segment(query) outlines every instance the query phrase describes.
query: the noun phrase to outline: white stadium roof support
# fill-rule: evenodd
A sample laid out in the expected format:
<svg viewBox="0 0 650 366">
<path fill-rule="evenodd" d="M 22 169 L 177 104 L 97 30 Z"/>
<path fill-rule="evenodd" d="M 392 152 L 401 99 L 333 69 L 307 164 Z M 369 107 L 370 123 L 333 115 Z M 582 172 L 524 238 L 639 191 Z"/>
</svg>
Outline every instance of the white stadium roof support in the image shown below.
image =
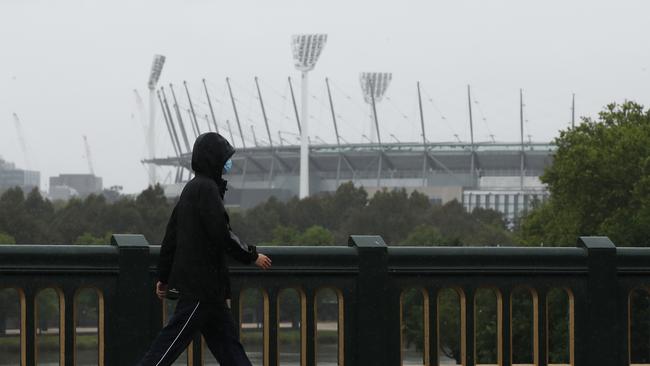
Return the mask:
<svg viewBox="0 0 650 366">
<path fill-rule="evenodd" d="M 292 48 L 294 60 L 294 64 L 297 70 L 301 71 L 301 125 L 300 174 L 300 187 L 299 196 L 301 199 L 309 196 L 309 155 L 308 120 L 309 116 L 308 111 L 308 72 L 313 70 L 327 40 L 327 34 L 303 34 L 292 36 Z"/>
<path fill-rule="evenodd" d="M 148 82 L 149 94 L 149 122 L 147 138 L 148 144 L 147 143 L 149 159 L 153 159 L 156 153 L 155 148 L 155 95 L 156 84 L 158 83 L 166 58 L 162 55 L 154 55 Z M 150 164 L 148 168 L 148 172 L 149 184 L 153 186 L 157 183 L 156 165 Z"/>
</svg>

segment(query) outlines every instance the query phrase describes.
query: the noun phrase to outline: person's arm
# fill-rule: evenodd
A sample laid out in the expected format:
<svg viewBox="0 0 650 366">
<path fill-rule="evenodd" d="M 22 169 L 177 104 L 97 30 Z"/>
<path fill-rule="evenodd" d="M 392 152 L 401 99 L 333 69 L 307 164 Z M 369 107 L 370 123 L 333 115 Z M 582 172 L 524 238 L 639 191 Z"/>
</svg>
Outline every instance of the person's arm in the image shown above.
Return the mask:
<svg viewBox="0 0 650 366">
<path fill-rule="evenodd" d="M 242 240 L 228 227 L 228 233 L 226 249 L 226 253 L 234 259 L 241 263 L 246 264 L 250 264 L 258 259 L 258 254 L 256 248 L 256 246 L 247 244 Z"/>
<path fill-rule="evenodd" d="M 226 252 L 236 260 L 244 264 L 250 264 L 254 262 L 256 265 L 262 269 L 269 269 L 271 266 L 271 260 L 266 255 L 257 252 L 256 246 L 252 245 L 248 245 L 244 242 L 233 232 L 229 228 L 229 239 L 227 242 Z"/>
<path fill-rule="evenodd" d="M 218 187 L 214 185 L 203 183 L 200 188 L 198 207 L 200 220 L 208 235 L 208 237 L 212 245 L 226 245 L 226 240 L 228 232 L 225 216 L 225 211 Z"/>
<path fill-rule="evenodd" d="M 229 222 L 230 222 L 228 214 L 226 212 L 225 216 L 228 233 L 226 249 L 226 253 L 239 262 L 245 264 L 250 264 L 254 262 L 256 265 L 262 269 L 269 269 L 271 266 L 271 260 L 263 254 L 257 252 L 256 246 L 247 244 L 233 232 Z"/>
<path fill-rule="evenodd" d="M 200 219 L 207 232 L 210 239 L 216 245 L 224 245 L 224 251 L 228 253 L 232 256 L 234 252 L 241 251 L 235 255 L 239 255 L 241 259 L 255 261 L 255 264 L 264 269 L 270 268 L 271 262 L 269 258 L 262 254 L 252 253 L 248 253 L 238 245 L 233 243 L 230 231 L 226 219 L 226 214 L 222 199 L 217 186 L 205 184 L 201 188 L 199 202 L 199 207 Z"/>
<path fill-rule="evenodd" d="M 158 264 L 158 282 L 156 288 L 158 296 L 162 298 L 167 289 L 167 285 L 174 257 L 176 246 L 176 206 L 173 210 L 167 225 L 165 235 L 162 242 Z"/>
</svg>

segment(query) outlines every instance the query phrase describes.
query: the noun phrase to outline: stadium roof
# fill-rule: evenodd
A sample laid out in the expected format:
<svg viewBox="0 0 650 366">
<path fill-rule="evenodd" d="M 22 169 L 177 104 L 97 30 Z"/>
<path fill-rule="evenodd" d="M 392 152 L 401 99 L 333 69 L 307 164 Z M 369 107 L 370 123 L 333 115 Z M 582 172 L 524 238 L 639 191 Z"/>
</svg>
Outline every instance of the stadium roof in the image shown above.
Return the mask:
<svg viewBox="0 0 650 366">
<path fill-rule="evenodd" d="M 360 172 L 377 170 L 381 154 L 382 170 L 401 172 L 422 172 L 425 153 L 429 169 L 450 172 L 468 172 L 472 164 L 472 146 L 467 143 L 404 143 L 378 144 L 364 143 L 366 144 L 318 145 L 310 145 L 310 170 L 312 174 L 322 174 L 335 173 L 340 165 L 341 170 Z M 474 167 L 488 175 L 506 175 L 520 170 L 522 151 L 524 158 L 524 168 L 528 175 L 540 175 L 546 166 L 551 164 L 556 147 L 549 143 L 524 143 L 523 148 L 520 143 L 479 143 L 474 145 Z M 300 149 L 299 145 L 265 146 L 237 149 L 237 153 L 233 156 L 233 168 L 231 175 L 243 174 L 245 168 L 247 175 L 268 174 L 273 168 L 276 174 L 298 174 L 299 168 Z M 142 161 L 162 166 L 169 166 L 191 168 L 191 154 L 187 153 L 177 157 L 156 158 Z"/>
</svg>

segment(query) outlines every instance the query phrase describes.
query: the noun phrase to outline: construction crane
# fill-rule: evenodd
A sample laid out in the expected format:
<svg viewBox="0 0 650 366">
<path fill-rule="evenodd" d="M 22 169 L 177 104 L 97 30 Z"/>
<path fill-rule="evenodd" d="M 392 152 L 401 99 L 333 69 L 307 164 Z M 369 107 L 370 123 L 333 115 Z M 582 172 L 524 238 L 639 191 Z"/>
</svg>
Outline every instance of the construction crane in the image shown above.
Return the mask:
<svg viewBox="0 0 650 366">
<path fill-rule="evenodd" d="M 26 170 L 31 168 L 31 167 L 28 150 L 27 146 L 22 129 L 21 122 L 17 114 L 13 112 L 13 116 L 18 137 L 20 145 L 24 155 L 25 165 Z"/>
<path fill-rule="evenodd" d="M 87 163 L 88 163 L 89 173 L 94 176 L 95 175 L 92 160 L 90 148 L 86 135 L 83 135 L 84 144 Z"/>
</svg>

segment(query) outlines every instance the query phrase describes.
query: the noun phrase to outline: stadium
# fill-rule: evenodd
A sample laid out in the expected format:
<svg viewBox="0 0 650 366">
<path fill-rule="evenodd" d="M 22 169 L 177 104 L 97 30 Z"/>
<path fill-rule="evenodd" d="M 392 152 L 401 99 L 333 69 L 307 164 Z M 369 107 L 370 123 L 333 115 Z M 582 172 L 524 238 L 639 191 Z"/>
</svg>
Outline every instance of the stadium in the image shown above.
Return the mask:
<svg viewBox="0 0 650 366">
<path fill-rule="evenodd" d="M 538 143 L 517 144 L 513 143 L 478 143 L 474 145 L 459 143 L 445 143 L 417 144 L 413 143 L 369 144 L 312 145 L 309 149 L 309 187 L 312 194 L 335 191 L 340 184 L 351 181 L 355 186 L 363 186 L 371 195 L 378 190 L 384 189 L 405 188 L 408 192 L 416 190 L 427 195 L 434 202 L 445 203 L 455 199 L 462 203 L 468 211 L 477 207 L 492 208 L 504 213 L 507 219 L 514 220 L 524 211 L 528 210 L 534 200 L 545 200 L 549 194 L 538 178 L 551 163 L 554 145 Z M 273 196 L 283 200 L 299 195 L 300 145 L 286 146 L 239 148 L 233 159 L 233 168 L 229 176 L 229 191 L 226 204 L 249 208 Z M 191 153 L 176 157 L 158 158 L 146 161 L 156 165 L 191 171 Z M 184 183 L 165 185 L 166 193 L 171 196 L 178 195 Z"/>
<path fill-rule="evenodd" d="M 204 107 L 209 107 L 210 117 L 205 108 L 197 113 L 187 83 L 183 82 L 187 99 L 186 106 L 179 103 L 173 85 L 169 83 L 169 99 L 165 88 L 156 86 L 165 58 L 159 55 L 155 56 L 149 83 L 150 130 L 148 135 L 149 157 L 142 162 L 149 165 L 150 184 L 156 182 L 156 167 L 171 167 L 170 174 L 176 173 L 173 182 L 164 186 L 166 195 L 172 197 L 179 195 L 185 182 L 191 177 L 191 140 L 202 132 L 197 120 L 204 119 L 208 131 L 220 131 L 212 103 L 213 99 L 222 106 L 231 104 L 235 125 L 225 120 L 231 143 L 235 144 L 235 130 L 239 138 L 233 166 L 228 178 L 230 190 L 225 203 L 231 207 L 250 208 L 272 197 L 282 200 L 335 191 L 345 181 L 363 187 L 372 195 L 380 190 L 403 189 L 425 193 L 432 202 L 443 204 L 457 199 L 469 212 L 479 207 L 498 210 L 511 223 L 529 210 L 535 201 L 544 201 L 549 193 L 539 178 L 552 162 L 555 147 L 549 143 L 537 143 L 524 140 L 523 94 L 520 89 L 520 141 L 516 143 L 497 142 L 491 134 L 491 142 L 475 142 L 471 105 L 478 102 L 472 98 L 469 84 L 467 90 L 470 142 L 462 142 L 456 134 L 457 142 L 433 142 L 427 141 L 420 83 L 416 83 L 421 142 L 401 142 L 391 133 L 395 142 L 382 142 L 376 106 L 383 99 L 393 74 L 382 72 L 362 72 L 359 79 L 369 121 L 355 120 L 356 125 L 370 124 L 363 137 L 368 143 L 350 143 L 340 135 L 340 115 L 335 112 L 329 79 L 325 79 L 328 103 L 336 143 L 314 143 L 306 122 L 313 118 L 308 111 L 309 100 L 316 97 L 308 91 L 308 73 L 312 69 L 328 36 L 320 34 L 295 36 L 292 43 L 296 68 L 301 72 L 300 114 L 290 77 L 287 83 L 298 129 L 297 143 L 291 143 L 282 137 L 282 131 L 278 130 L 278 138 L 274 143 L 267 113 L 257 77 L 254 78 L 256 93 L 251 93 L 251 101 L 257 99 L 267 135 L 267 143 L 259 143 L 252 124 L 251 133 L 254 146 L 246 146 L 242 125 L 252 119 L 241 120 L 229 77 L 225 79 L 230 103 L 211 97 L 207 83 L 203 78 Z M 155 157 L 153 125 L 158 102 L 174 152 L 173 156 Z"/>
</svg>

